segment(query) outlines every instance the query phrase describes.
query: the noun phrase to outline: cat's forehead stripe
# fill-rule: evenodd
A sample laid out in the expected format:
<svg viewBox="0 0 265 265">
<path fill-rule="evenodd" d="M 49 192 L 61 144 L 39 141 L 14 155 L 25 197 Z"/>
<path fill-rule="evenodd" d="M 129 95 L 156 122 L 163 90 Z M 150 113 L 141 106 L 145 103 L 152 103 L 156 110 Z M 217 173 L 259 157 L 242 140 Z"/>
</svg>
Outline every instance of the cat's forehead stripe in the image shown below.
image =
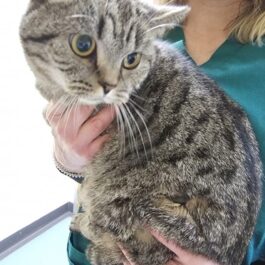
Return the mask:
<svg viewBox="0 0 265 265">
<path fill-rule="evenodd" d="M 28 49 L 25 49 L 27 56 L 31 57 L 36 58 L 48 64 L 49 63 L 48 59 L 47 59 L 42 55 L 39 53 L 33 52 Z"/>
<path fill-rule="evenodd" d="M 23 42 L 29 42 L 29 41 L 33 42 L 42 43 L 44 44 L 58 37 L 59 35 L 60 34 L 56 34 L 50 33 L 52 34 L 44 34 L 40 36 L 27 36 L 23 37 L 23 35 L 21 38 Z"/>
<path fill-rule="evenodd" d="M 101 39 L 103 31 L 105 24 L 105 20 L 103 16 L 102 15 L 99 21 L 98 30 L 98 38 Z"/>
<path fill-rule="evenodd" d="M 127 1 L 126 2 L 120 1 L 118 5 L 119 5 L 119 10 L 122 10 L 122 12 L 120 12 L 120 19 L 122 24 L 125 24 L 129 22 L 132 18 L 134 16 L 132 8 L 133 8 L 132 3 Z"/>
<path fill-rule="evenodd" d="M 136 48 L 140 47 L 141 44 L 143 39 L 143 34 L 144 34 L 142 29 L 141 28 L 139 24 L 137 24 L 137 27 L 135 37 L 135 46 Z"/>
</svg>

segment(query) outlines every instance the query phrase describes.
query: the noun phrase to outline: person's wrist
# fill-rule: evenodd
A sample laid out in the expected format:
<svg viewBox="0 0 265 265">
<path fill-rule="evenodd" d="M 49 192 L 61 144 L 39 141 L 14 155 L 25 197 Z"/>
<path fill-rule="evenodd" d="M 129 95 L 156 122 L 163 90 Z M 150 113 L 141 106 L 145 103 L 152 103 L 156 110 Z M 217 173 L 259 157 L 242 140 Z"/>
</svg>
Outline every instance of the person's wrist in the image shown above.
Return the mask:
<svg viewBox="0 0 265 265">
<path fill-rule="evenodd" d="M 86 167 L 89 163 L 89 159 L 84 155 L 80 154 L 80 150 L 75 151 L 75 147 L 71 147 L 71 144 L 67 144 L 56 137 L 57 138 L 55 142 L 54 149 L 54 156 L 59 164 L 67 171 L 71 172 L 75 172 L 79 174 L 82 174 L 85 170 Z"/>
<path fill-rule="evenodd" d="M 84 178 L 84 174 L 80 172 L 71 171 L 65 167 L 57 160 L 56 155 L 52 156 L 54 157 L 54 162 L 56 167 L 59 172 L 65 175 L 78 182 L 79 183 L 81 183 L 82 182 Z"/>
</svg>

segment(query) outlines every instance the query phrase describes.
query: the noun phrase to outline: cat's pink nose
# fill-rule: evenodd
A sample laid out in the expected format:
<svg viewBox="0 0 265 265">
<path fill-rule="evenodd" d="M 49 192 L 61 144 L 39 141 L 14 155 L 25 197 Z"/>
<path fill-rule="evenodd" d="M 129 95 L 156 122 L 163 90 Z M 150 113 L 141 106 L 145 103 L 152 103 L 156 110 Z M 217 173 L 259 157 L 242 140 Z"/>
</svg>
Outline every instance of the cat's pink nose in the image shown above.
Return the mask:
<svg viewBox="0 0 265 265">
<path fill-rule="evenodd" d="M 105 95 L 107 94 L 118 85 L 116 84 L 110 84 L 104 81 L 98 81 L 98 82 L 102 87 Z"/>
</svg>

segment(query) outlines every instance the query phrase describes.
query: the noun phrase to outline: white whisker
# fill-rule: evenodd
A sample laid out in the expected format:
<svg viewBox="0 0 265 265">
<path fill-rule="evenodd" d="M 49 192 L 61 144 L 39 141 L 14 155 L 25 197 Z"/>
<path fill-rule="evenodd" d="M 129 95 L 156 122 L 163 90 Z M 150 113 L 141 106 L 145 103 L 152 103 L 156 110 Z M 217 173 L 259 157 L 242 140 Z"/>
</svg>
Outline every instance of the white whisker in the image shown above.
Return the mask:
<svg viewBox="0 0 265 265">
<path fill-rule="evenodd" d="M 144 140 L 142 134 L 142 133 L 138 124 L 135 118 L 127 105 L 125 103 L 125 109 L 126 107 L 127 111 L 131 117 L 135 124 L 141 139 L 143 146 L 146 158 L 148 161 L 148 158 L 145 146 Z"/>
<path fill-rule="evenodd" d="M 120 157 L 122 157 L 122 156 L 125 152 L 125 133 L 123 121 L 121 117 L 121 115 L 120 110 L 118 106 L 114 105 L 114 106 L 116 113 L 116 117 L 117 121 L 118 131 L 121 136 L 120 146 L 121 144 L 120 153 Z"/>
<path fill-rule="evenodd" d="M 131 95 L 136 98 L 142 101 L 146 101 L 146 99 L 134 93 L 137 93 L 134 91 Z"/>
<path fill-rule="evenodd" d="M 67 101 L 68 97 L 69 96 L 65 95 L 63 96 L 56 102 L 54 106 L 51 110 L 51 111 L 47 113 L 47 116 L 49 120 L 54 120 L 55 116 L 57 113 L 58 112 L 60 113 L 60 117 L 59 117 L 58 121 L 60 121 L 66 110 L 66 106 L 65 104 Z"/>
<path fill-rule="evenodd" d="M 74 14 L 76 15 L 66 16 L 66 18 L 89 18 L 89 16 L 82 14 Z"/>
<path fill-rule="evenodd" d="M 151 137 L 149 131 L 149 130 L 143 117 L 141 113 L 135 108 L 134 109 L 134 110 L 141 120 L 145 128 L 148 138 L 150 145 L 151 153 L 152 155 L 152 150 L 153 150 Z"/>
<path fill-rule="evenodd" d="M 66 135 L 67 127 L 69 125 L 69 121 L 73 106 L 74 100 L 75 102 L 75 97 L 71 98 L 73 97 L 70 97 L 68 103 L 68 104 L 65 115 L 66 115 L 64 130 L 64 135 Z"/>
<path fill-rule="evenodd" d="M 79 99 L 78 96 L 75 96 L 75 101 L 73 110 L 74 114 L 73 113 L 74 117 L 73 115 L 74 119 L 74 126 L 76 129 L 77 123 L 76 119 L 77 120 L 76 116 L 78 115 L 77 111 Z"/>
<path fill-rule="evenodd" d="M 136 107 L 142 111 L 146 113 L 150 112 L 148 111 L 142 107 L 131 98 L 130 97 L 128 104 L 129 102 L 132 106 L 133 104 L 135 108 Z"/>
<path fill-rule="evenodd" d="M 109 0 L 106 0 L 105 8 L 104 12 L 106 15 L 108 8 Z"/>
<path fill-rule="evenodd" d="M 126 108 L 125 109 L 124 105 L 121 105 L 120 107 L 124 118 L 125 120 L 125 124 L 127 124 L 129 132 L 130 138 L 132 143 L 131 150 L 135 149 L 138 159 L 139 157 L 139 155 L 137 146 L 137 142 L 134 135 L 133 130 L 131 126 L 130 121 L 127 115 Z M 133 147 L 134 145 L 134 149 Z"/>
<path fill-rule="evenodd" d="M 166 24 L 161 24 L 152 28 L 148 29 L 145 33 L 148 33 L 152 31 L 160 28 L 169 27 L 173 28 L 177 25 L 174 23 L 164 23 Z"/>
</svg>

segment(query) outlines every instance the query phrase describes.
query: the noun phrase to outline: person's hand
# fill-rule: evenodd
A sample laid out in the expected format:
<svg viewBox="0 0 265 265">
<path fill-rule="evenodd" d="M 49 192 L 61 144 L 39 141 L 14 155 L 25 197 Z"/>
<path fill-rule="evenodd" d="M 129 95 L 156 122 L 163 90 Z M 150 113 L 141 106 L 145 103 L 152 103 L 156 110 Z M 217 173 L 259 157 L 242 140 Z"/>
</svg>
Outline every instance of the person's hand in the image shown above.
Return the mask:
<svg viewBox="0 0 265 265">
<path fill-rule="evenodd" d="M 149 230 L 152 235 L 160 242 L 174 253 L 177 255 L 171 260 L 164 265 L 218 265 L 218 264 L 202 256 L 193 254 L 177 246 L 174 242 L 166 240 L 164 237 L 157 232 L 152 230 Z M 133 262 L 128 253 L 124 247 L 120 245 L 121 246 L 119 246 L 124 255 L 126 259 L 123 264 L 126 265 L 138 265 Z"/>
<path fill-rule="evenodd" d="M 64 167 L 67 171 L 82 174 L 84 169 L 95 155 L 100 151 L 106 141 L 110 138 L 108 134 L 102 135 L 102 134 L 109 126 L 115 117 L 114 110 L 109 107 L 107 107 L 98 112 L 95 116 L 91 116 L 94 110 L 92 106 L 78 105 L 65 111 L 64 107 L 60 107 L 58 103 L 51 103 L 48 106 L 45 113 L 45 117 L 49 125 L 51 126 L 53 135 L 55 140 L 54 154 L 55 158 L 60 165 Z"/>
</svg>

